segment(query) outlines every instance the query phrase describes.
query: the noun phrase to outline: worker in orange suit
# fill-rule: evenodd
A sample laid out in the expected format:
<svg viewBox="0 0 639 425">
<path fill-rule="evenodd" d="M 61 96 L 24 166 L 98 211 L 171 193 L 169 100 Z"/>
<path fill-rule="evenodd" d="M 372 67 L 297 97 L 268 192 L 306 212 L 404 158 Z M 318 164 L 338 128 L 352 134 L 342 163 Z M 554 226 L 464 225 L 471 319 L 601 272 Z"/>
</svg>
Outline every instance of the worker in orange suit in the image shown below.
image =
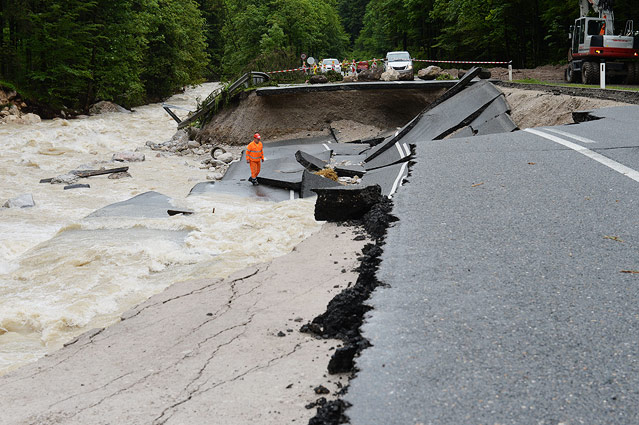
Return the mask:
<svg viewBox="0 0 639 425">
<path fill-rule="evenodd" d="M 251 176 L 248 180 L 254 185 L 258 185 L 257 178 L 260 172 L 261 164 L 264 160 L 263 146 L 261 141 L 261 137 L 259 133 L 255 133 L 252 142 L 248 146 L 246 152 L 246 160 L 250 167 L 251 172 Z"/>
</svg>

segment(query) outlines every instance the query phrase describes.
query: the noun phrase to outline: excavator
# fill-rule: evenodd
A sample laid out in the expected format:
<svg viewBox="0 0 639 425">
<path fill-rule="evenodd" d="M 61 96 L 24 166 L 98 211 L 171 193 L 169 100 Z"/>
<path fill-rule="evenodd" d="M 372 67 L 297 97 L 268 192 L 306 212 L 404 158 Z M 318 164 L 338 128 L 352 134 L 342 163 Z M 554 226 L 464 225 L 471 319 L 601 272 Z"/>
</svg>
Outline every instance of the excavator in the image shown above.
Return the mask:
<svg viewBox="0 0 639 425">
<path fill-rule="evenodd" d="M 600 79 L 600 63 L 606 63 L 606 77 L 627 84 L 639 84 L 639 32 L 634 32 L 634 24 L 632 20 L 627 21 L 624 31 L 615 36 L 613 5 L 613 0 L 580 0 L 580 17 L 571 28 L 570 38 L 571 44 L 568 56 L 569 63 L 565 73 L 566 81 L 572 83 L 580 82 L 584 84 L 597 84 Z M 589 17 L 591 7 L 599 17 Z"/>
</svg>

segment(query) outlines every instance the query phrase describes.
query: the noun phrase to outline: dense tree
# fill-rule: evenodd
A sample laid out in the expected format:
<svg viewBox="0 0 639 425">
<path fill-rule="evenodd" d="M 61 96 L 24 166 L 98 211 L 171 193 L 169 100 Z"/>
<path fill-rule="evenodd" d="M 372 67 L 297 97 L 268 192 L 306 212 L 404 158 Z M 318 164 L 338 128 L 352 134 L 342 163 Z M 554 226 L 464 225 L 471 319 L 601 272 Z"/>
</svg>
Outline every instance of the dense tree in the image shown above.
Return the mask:
<svg viewBox="0 0 639 425">
<path fill-rule="evenodd" d="M 196 3 L 191 0 L 159 0 L 150 1 L 146 13 L 148 20 L 148 30 L 146 34 L 146 53 L 144 57 L 142 78 L 144 82 L 148 99 L 159 99 L 167 97 L 174 92 L 176 88 L 200 81 L 206 69 L 208 62 L 204 32 L 204 23 Z"/>
<path fill-rule="evenodd" d="M 171 0 L 0 0 L 0 83 L 18 88 L 26 98 L 57 108 L 85 109 L 96 100 L 112 100 L 127 106 L 166 97 L 182 87 L 209 78 L 230 78 L 248 70 L 268 70 L 286 68 L 299 64 L 301 52 L 318 58 L 354 56 L 363 59 L 382 56 L 389 50 L 408 50 L 416 57 L 434 59 L 513 60 L 516 67 L 527 67 L 566 60 L 569 29 L 578 15 L 578 1 L 558 2 L 554 0 Z M 615 0 L 617 33 L 624 28 L 626 19 L 639 18 L 639 3 L 634 0 Z"/>
<path fill-rule="evenodd" d="M 189 0 L 0 0 L 0 46 L 0 67 L 2 80 L 18 88 L 27 97 L 55 108 L 85 109 L 97 99 L 113 100 L 128 106 L 152 99 L 166 96 L 183 86 L 200 80 L 207 64 L 206 45 L 204 39 L 204 23 L 197 4 Z"/>
<path fill-rule="evenodd" d="M 349 36 L 351 44 L 353 44 L 359 35 L 362 28 L 367 5 L 371 0 L 339 0 L 337 4 L 338 12 L 345 30 Z"/>
<path fill-rule="evenodd" d="M 362 56 L 378 56 L 391 49 L 407 49 L 415 54 L 421 54 L 433 59 L 504 60 L 512 60 L 517 67 L 533 66 L 565 60 L 568 44 L 567 35 L 579 12 L 578 1 L 558 2 L 554 0 L 488 0 L 484 1 L 468 0 L 371 0 L 367 5 L 362 29 L 355 44 L 355 50 Z M 615 8 L 618 30 L 622 30 L 626 20 L 633 17 L 639 19 L 639 4 L 631 0 L 615 0 Z"/>
<path fill-rule="evenodd" d="M 219 79 L 222 71 L 221 66 L 224 53 L 224 41 L 221 36 L 222 30 L 224 24 L 226 11 L 224 0 L 197 0 L 200 9 L 205 22 L 205 29 L 204 33 L 206 40 L 207 48 L 207 52 L 210 58 L 209 65 L 205 76 L 209 79 Z"/>
<path fill-rule="evenodd" d="M 223 68 L 226 75 L 232 75 L 247 69 L 269 69 L 280 66 L 289 66 L 299 63 L 299 55 L 303 53 L 317 57 L 340 57 L 344 55 L 348 40 L 340 21 L 333 0 L 279 0 L 261 1 L 257 0 L 235 1 L 227 1 L 227 13 L 222 35 L 225 41 Z"/>
</svg>

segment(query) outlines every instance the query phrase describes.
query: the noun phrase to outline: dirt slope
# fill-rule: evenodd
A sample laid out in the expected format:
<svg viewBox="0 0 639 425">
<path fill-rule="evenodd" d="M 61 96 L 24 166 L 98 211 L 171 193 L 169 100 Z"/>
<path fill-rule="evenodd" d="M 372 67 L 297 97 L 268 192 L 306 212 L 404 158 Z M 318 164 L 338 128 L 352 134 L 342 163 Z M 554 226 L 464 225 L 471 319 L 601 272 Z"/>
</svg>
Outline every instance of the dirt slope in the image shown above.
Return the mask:
<svg viewBox="0 0 639 425">
<path fill-rule="evenodd" d="M 196 139 L 201 142 L 233 144 L 246 144 L 255 132 L 260 132 L 264 140 L 273 140 L 278 138 L 315 135 L 309 132 L 327 131 L 331 123 L 346 120 L 361 124 L 366 129 L 364 137 L 374 136 L 372 127 L 379 129 L 379 133 L 387 129 L 403 126 L 444 91 L 403 90 L 316 92 L 291 95 L 261 96 L 252 93 L 245 99 L 220 113 L 198 133 Z"/>
<path fill-rule="evenodd" d="M 573 123 L 572 112 L 615 106 L 625 106 L 629 104 L 610 100 L 573 96 L 542 91 L 520 89 L 505 87 L 500 87 L 512 109 L 511 115 L 515 123 L 522 129 L 527 128 L 545 126 L 550 126 Z"/>
</svg>

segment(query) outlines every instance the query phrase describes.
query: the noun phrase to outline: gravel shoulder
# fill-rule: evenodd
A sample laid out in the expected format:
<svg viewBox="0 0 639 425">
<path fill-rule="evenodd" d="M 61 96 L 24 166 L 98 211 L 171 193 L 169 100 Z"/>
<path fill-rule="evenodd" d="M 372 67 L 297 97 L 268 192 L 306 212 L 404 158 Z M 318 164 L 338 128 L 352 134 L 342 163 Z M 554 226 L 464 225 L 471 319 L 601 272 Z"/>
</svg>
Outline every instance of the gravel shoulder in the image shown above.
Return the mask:
<svg viewBox="0 0 639 425">
<path fill-rule="evenodd" d="M 123 315 L 122 321 L 108 328 L 90 331 L 49 356 L 0 378 L 4 396 L 0 399 L 0 424 L 73 424 L 142 423 L 165 424 L 178 423 L 263 424 L 306 423 L 316 412 L 303 407 L 321 397 L 331 398 L 347 381 L 347 376 L 326 374 L 328 360 L 341 341 L 316 338 L 298 331 L 301 325 L 324 311 L 328 302 L 338 293 L 357 278 L 358 257 L 366 241 L 356 241 L 353 229 L 326 223 L 320 231 L 301 243 L 290 254 L 240 272 L 224 280 L 205 279 L 178 283 Z M 314 389 L 322 385 L 331 393 L 318 395 Z"/>
</svg>

